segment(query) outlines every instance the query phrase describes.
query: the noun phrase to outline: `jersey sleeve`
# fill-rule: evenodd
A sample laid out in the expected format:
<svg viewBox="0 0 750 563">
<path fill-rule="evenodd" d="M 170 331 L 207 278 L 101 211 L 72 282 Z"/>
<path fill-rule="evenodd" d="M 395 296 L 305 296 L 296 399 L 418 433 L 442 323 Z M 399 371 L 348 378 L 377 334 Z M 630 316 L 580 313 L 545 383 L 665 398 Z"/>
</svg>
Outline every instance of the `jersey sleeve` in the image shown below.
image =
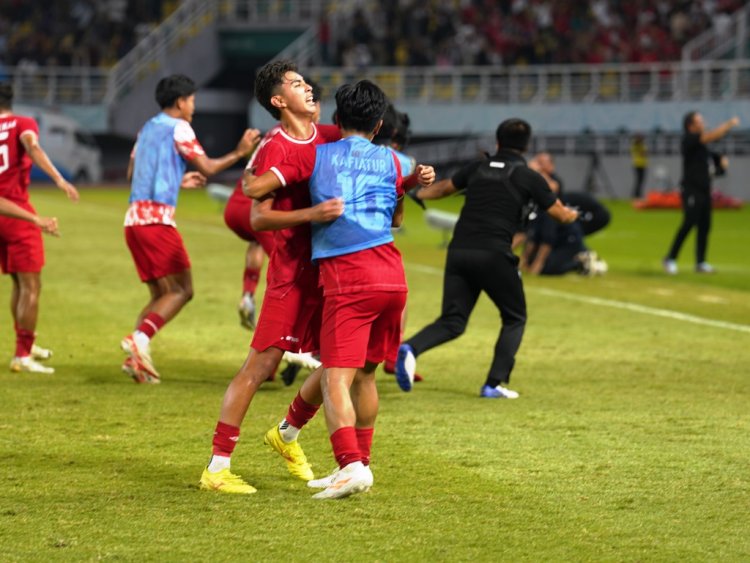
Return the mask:
<svg viewBox="0 0 750 563">
<path fill-rule="evenodd" d="M 190 161 L 198 157 L 206 154 L 203 148 L 200 144 L 191 126 L 185 121 L 181 121 L 175 126 L 174 133 L 174 138 L 175 146 L 179 154 L 186 160 Z"/>
<path fill-rule="evenodd" d="M 470 177 L 481 163 L 483 161 L 474 161 L 461 168 L 455 173 L 451 179 L 455 188 L 460 191 L 466 189 L 468 186 Z"/>
<path fill-rule="evenodd" d="M 313 146 L 309 146 L 309 150 L 298 150 L 291 153 L 280 163 L 271 167 L 270 171 L 274 173 L 285 188 L 287 185 L 300 182 L 309 179 L 313 172 L 315 165 L 316 152 Z"/>
<path fill-rule="evenodd" d="M 39 135 L 39 130 L 38 125 L 35 119 L 31 117 L 25 116 L 17 116 L 16 122 L 17 120 L 18 134 L 19 138 L 25 134 L 33 134 L 36 139 Z"/>
<path fill-rule="evenodd" d="M 550 208 L 557 200 L 557 196 L 552 192 L 543 176 L 536 172 L 526 167 L 518 167 L 513 174 L 521 186 L 527 190 L 534 201 L 541 209 L 546 210 Z"/>
</svg>

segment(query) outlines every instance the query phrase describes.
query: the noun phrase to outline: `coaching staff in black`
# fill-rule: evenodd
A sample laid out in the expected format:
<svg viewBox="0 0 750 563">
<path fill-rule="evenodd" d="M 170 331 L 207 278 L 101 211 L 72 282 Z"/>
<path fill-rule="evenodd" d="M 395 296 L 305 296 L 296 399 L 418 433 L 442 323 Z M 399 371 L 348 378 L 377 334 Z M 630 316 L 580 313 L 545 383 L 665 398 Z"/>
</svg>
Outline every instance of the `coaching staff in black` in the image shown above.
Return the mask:
<svg viewBox="0 0 750 563">
<path fill-rule="evenodd" d="M 696 273 L 714 273 L 714 268 L 706 262 L 706 256 L 711 220 L 712 205 L 711 196 L 711 181 L 709 169 L 709 162 L 713 157 L 706 144 L 719 140 L 740 123 L 738 118 L 734 117 L 710 131 L 706 131 L 702 115 L 694 110 L 684 115 L 683 124 L 684 133 L 681 144 L 681 150 L 683 161 L 683 172 L 681 184 L 682 194 L 683 219 L 668 254 L 663 261 L 664 272 L 674 275 L 679 271 L 676 261 L 683 243 L 693 227 L 697 227 L 696 248 Z"/>
<path fill-rule="evenodd" d="M 518 398 L 517 392 L 506 388 L 522 338 L 526 321 L 526 304 L 518 264 L 519 260 L 511 250 L 513 235 L 520 231 L 531 206 L 535 204 L 561 223 L 570 223 L 576 220 L 578 212 L 563 205 L 552 192 L 542 175 L 528 168 L 522 154 L 527 148 L 531 134 L 531 125 L 520 119 L 509 119 L 499 124 L 496 133 L 497 151 L 494 156 L 473 162 L 461 169 L 452 177 L 416 191 L 413 195 L 420 199 L 437 199 L 464 190 L 466 197 L 448 249 L 444 280 L 442 311 L 438 319 L 401 345 L 396 366 L 396 376 L 401 388 L 406 391 L 411 389 L 416 363 L 416 356 L 462 334 L 481 291 L 485 291 L 501 313 L 502 326 L 490 370 L 479 396 L 489 398 Z"/>
</svg>

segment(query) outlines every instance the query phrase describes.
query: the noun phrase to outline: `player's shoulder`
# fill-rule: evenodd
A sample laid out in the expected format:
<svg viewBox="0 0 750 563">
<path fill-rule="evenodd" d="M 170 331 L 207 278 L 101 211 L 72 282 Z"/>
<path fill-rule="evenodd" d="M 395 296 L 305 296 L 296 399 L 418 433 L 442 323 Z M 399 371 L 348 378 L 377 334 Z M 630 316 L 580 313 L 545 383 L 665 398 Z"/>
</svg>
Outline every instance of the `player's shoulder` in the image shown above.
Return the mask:
<svg viewBox="0 0 750 563">
<path fill-rule="evenodd" d="M 341 133 L 339 127 L 335 125 L 327 124 L 317 124 L 315 126 L 318 134 L 324 142 L 333 142 L 337 141 L 341 139 Z"/>
</svg>

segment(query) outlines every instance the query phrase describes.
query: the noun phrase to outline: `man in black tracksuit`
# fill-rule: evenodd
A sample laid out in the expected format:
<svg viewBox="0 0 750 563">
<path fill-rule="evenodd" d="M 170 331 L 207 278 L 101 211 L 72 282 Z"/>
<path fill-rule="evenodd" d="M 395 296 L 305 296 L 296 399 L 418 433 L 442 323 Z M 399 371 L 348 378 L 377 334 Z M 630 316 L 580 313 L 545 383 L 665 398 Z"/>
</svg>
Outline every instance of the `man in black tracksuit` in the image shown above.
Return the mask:
<svg viewBox="0 0 750 563">
<path fill-rule="evenodd" d="M 485 291 L 499 310 L 502 320 L 502 327 L 495 349 L 494 358 L 480 396 L 488 398 L 515 398 L 519 395 L 504 386 L 509 380 L 515 356 L 521 342 L 526 321 L 526 304 L 516 256 L 511 251 L 513 235 L 519 231 L 531 205 L 536 204 L 560 222 L 571 223 L 578 217 L 577 212 L 563 205 L 550 190 L 545 179 L 527 166 L 522 154 L 527 148 L 531 133 L 530 125 L 521 119 L 508 119 L 499 125 L 496 134 L 498 151 L 493 157 L 472 162 L 457 172 L 453 177 L 418 190 L 414 195 L 419 199 L 437 199 L 465 189 L 466 200 L 461 212 L 448 250 L 444 281 L 442 312 L 438 319 L 400 346 L 396 368 L 396 377 L 401 388 L 406 391 L 411 390 L 417 355 L 462 335 L 481 291 Z"/>
<path fill-rule="evenodd" d="M 682 192 L 683 220 L 676 234 L 668 254 L 663 261 L 664 270 L 669 274 L 676 274 L 678 270 L 676 261 L 682 245 L 693 227 L 697 227 L 696 248 L 696 273 L 714 273 L 714 268 L 706 260 L 708 237 L 711 225 L 712 202 L 711 197 L 711 182 L 709 168 L 709 160 L 714 158 L 706 145 L 723 137 L 734 127 L 740 124 L 736 116 L 710 131 L 706 131 L 702 115 L 694 110 L 685 115 L 683 122 L 684 134 L 681 145 L 683 161 Z"/>
</svg>

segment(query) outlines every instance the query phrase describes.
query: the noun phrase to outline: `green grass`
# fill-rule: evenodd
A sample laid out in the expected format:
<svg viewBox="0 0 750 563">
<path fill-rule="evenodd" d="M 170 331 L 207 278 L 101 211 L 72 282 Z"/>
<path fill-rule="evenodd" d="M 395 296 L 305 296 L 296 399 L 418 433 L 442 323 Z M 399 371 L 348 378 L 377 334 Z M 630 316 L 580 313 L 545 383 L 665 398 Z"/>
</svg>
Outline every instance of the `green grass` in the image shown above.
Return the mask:
<svg viewBox="0 0 750 563">
<path fill-rule="evenodd" d="M 749 561 L 750 353 L 749 211 L 716 213 L 710 251 L 718 276 L 692 274 L 693 238 L 684 247 L 679 277 L 664 277 L 659 264 L 680 219 L 677 212 L 634 212 L 624 203 L 612 204 L 613 224 L 589 242 L 610 264 L 610 273 L 602 278 L 525 279 L 530 319 L 511 386 L 523 395 L 516 401 L 482 401 L 476 395 L 486 373 L 499 322 L 493 306 L 482 297 L 464 337 L 419 357 L 419 371 L 428 378 L 410 394 L 401 393 L 389 376 L 378 376 L 381 406 L 373 453 L 376 484 L 371 493 L 339 502 L 314 502 L 304 484 L 290 479 L 280 461 L 262 447 L 262 433 L 281 417 L 299 385 L 266 384 L 253 401 L 232 466 L 260 490 L 243 498 L 200 492 L 195 484 L 209 455 L 211 436 L 225 387 L 246 355 L 249 335 L 238 326 L 235 309 L 239 297 L 244 245 L 224 227 L 218 206 L 202 193 L 183 193 L 177 219 L 193 261 L 196 298 L 153 342 L 154 358 L 165 379 L 161 386 L 137 386 L 120 373 L 119 339 L 129 330 L 148 293 L 138 281 L 120 228 L 128 195 L 121 189 L 85 190 L 76 207 L 53 191 L 35 190 L 33 197 L 39 212 L 59 216 L 64 237 L 48 240 L 39 342 L 56 350 L 54 377 L 0 373 L 0 559 L 14 561 L 88 560 L 245 561 Z M 427 229 L 416 206 L 408 206 L 406 231 L 396 239 L 404 255 L 410 287 L 408 336 L 435 318 L 439 309 L 443 255 L 439 233 Z M 322 474 L 334 466 L 322 417 L 315 418 L 301 438 L 315 469 Z M 734 324 L 723 328 L 649 314 L 655 308 Z M 14 346 L 10 316 L 3 307 L 0 348 L 8 359 Z M 639 312 L 616 308 L 613 300 L 653 308 Z M 440 203 L 442 209 L 457 209 L 458 198 Z M 593 297 L 609 300 L 604 305 L 580 302 Z M 9 294 L 10 281 L 3 277 L 0 293 Z"/>
</svg>

